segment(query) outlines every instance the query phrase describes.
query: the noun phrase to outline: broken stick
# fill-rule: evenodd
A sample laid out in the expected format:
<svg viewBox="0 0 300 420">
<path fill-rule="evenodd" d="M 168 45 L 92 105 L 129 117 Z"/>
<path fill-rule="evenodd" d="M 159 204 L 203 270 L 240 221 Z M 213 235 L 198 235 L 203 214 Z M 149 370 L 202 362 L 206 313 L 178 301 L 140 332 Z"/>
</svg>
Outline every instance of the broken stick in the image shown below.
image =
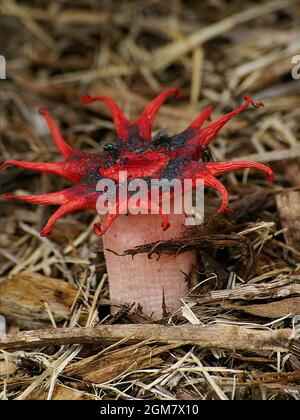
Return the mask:
<svg viewBox="0 0 300 420">
<path fill-rule="evenodd" d="M 89 328 L 62 328 L 30 331 L 26 331 L 11 335 L 4 335 L 0 336 L 0 350 L 4 350 L 13 351 L 57 345 L 86 344 L 105 344 L 114 343 L 127 338 L 127 342 L 133 343 L 145 340 L 150 340 L 156 343 L 163 343 L 167 344 L 176 343 L 195 345 L 201 348 L 206 348 L 227 349 L 232 351 L 239 350 L 260 353 L 277 351 L 284 352 L 288 352 L 291 341 L 293 337 L 293 330 L 289 329 L 274 330 L 259 328 L 259 326 L 251 328 L 236 325 L 218 324 L 209 325 L 194 325 L 166 326 L 153 324 L 115 325 L 101 325 Z"/>
</svg>

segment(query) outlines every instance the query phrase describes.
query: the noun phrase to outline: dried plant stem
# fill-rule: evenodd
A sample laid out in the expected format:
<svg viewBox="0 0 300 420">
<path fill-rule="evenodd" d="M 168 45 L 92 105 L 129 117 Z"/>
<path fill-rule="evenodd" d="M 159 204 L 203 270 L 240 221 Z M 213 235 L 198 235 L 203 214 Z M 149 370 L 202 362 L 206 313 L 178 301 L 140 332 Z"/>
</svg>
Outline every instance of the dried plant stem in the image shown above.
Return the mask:
<svg viewBox="0 0 300 420">
<path fill-rule="evenodd" d="M 150 61 L 149 65 L 152 70 L 157 71 L 164 69 L 169 65 L 176 61 L 180 57 L 196 47 L 232 29 L 236 26 L 258 18 L 264 15 L 291 5 L 297 1 L 293 0 L 289 0 L 284 2 L 281 0 L 274 0 L 276 1 L 271 1 L 264 4 L 249 8 L 245 10 L 223 19 L 206 27 L 194 32 L 184 40 L 175 41 L 157 50 Z"/>
<path fill-rule="evenodd" d="M 293 336 L 293 331 L 289 329 L 274 330 L 248 328 L 243 326 L 223 324 L 208 325 L 204 326 L 198 325 L 166 326 L 153 324 L 115 325 L 103 325 L 92 328 L 71 328 L 49 329 L 33 331 L 26 331 L 11 335 L 5 335 L 0 338 L 0 350 L 8 350 L 12 351 L 21 350 L 25 348 L 35 348 L 53 345 L 90 344 L 105 344 L 119 341 L 127 337 L 129 342 L 136 342 L 146 340 L 150 340 L 154 342 L 170 344 L 177 343 L 196 345 L 202 348 L 218 348 L 220 349 L 253 351 L 256 353 L 264 353 L 270 351 L 288 352 L 289 346 Z"/>
</svg>

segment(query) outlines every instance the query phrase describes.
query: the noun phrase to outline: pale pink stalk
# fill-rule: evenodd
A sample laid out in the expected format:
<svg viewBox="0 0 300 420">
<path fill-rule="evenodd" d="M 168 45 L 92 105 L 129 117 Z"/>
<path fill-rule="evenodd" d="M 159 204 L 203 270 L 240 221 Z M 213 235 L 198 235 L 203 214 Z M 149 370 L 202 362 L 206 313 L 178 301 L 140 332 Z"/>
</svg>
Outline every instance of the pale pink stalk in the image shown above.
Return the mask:
<svg viewBox="0 0 300 420">
<path fill-rule="evenodd" d="M 171 227 L 164 232 L 161 227 L 161 217 L 157 215 L 141 215 L 121 215 L 112 225 L 103 237 L 104 249 L 109 280 L 110 298 L 112 302 L 112 313 L 116 312 L 119 307 L 113 304 L 127 304 L 138 303 L 142 306 L 144 313 L 156 320 L 163 317 L 164 307 L 169 313 L 181 307 L 181 299 L 187 290 L 186 276 L 190 271 L 195 260 L 195 253 L 191 251 L 183 253 L 175 257 L 164 254 L 158 259 L 155 254 L 150 260 L 146 254 L 139 254 L 133 257 L 129 256 L 118 256 L 109 251 L 109 249 L 117 253 L 121 253 L 133 247 L 157 241 L 179 238 L 183 235 L 185 215 L 169 215 Z"/>
</svg>

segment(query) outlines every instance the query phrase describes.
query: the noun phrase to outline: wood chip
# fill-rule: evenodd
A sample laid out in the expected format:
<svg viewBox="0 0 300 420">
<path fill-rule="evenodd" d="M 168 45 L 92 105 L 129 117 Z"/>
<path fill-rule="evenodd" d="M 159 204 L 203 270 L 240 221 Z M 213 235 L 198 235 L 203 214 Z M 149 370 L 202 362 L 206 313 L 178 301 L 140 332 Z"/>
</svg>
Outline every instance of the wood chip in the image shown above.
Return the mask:
<svg viewBox="0 0 300 420">
<path fill-rule="evenodd" d="M 78 362 L 74 363 L 67 368 L 64 374 L 68 376 L 77 377 L 86 381 L 99 384 L 115 379 L 119 376 L 127 374 L 140 369 L 146 369 L 152 367 L 157 367 L 161 365 L 163 361 L 158 355 L 169 351 L 179 345 L 161 346 L 154 348 L 141 344 L 136 345 L 130 346 L 107 353 L 101 353 Z"/>
<path fill-rule="evenodd" d="M 77 295 L 77 289 L 64 281 L 51 278 L 34 273 L 22 273 L 2 280 L 0 284 L 0 311 L 6 318 L 22 327 L 31 328 L 37 328 L 44 327 L 52 323 L 45 305 L 46 302 L 55 322 L 61 322 L 70 318 L 70 309 Z"/>
<path fill-rule="evenodd" d="M 54 400 L 68 400 L 66 401 L 73 400 L 98 400 L 97 396 L 92 394 L 71 388 L 57 383 L 54 389 L 53 394 L 51 399 Z M 29 400 L 47 400 L 47 392 L 41 387 L 40 387 L 30 394 Z"/>
</svg>

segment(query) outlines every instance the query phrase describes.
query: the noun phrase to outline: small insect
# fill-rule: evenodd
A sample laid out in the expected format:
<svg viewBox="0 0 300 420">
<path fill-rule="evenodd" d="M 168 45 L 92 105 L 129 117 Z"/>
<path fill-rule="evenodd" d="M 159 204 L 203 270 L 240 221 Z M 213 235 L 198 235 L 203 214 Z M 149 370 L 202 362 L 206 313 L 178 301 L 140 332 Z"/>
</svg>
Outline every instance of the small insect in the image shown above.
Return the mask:
<svg viewBox="0 0 300 420">
<path fill-rule="evenodd" d="M 202 152 L 202 154 L 201 158 L 203 162 L 214 162 L 215 160 L 213 156 L 212 151 L 209 149 L 211 148 L 205 147 Z"/>
<path fill-rule="evenodd" d="M 116 145 L 112 143 L 108 143 L 104 145 L 103 148 L 104 151 L 118 151 L 118 149 Z"/>
</svg>

